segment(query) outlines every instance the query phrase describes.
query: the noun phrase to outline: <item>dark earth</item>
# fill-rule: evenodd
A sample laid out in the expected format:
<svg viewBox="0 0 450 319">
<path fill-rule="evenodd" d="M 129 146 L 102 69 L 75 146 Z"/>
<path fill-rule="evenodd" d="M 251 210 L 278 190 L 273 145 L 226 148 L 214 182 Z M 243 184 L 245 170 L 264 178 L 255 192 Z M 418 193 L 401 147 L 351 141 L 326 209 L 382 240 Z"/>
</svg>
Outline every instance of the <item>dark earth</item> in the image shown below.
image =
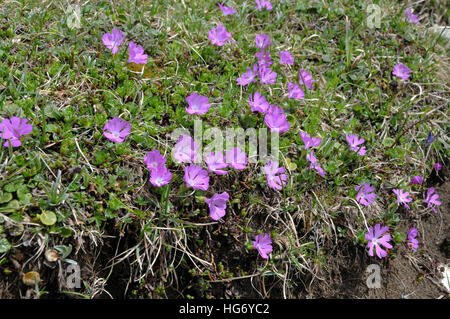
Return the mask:
<svg viewBox="0 0 450 319">
<path fill-rule="evenodd" d="M 437 215 L 430 211 L 417 215 L 405 210 L 400 210 L 399 231 L 406 233 L 413 224 L 419 231 L 419 250 L 412 255 L 407 245 L 400 245 L 396 250 L 396 255 L 382 261 L 369 256 L 365 245 L 355 245 L 350 238 L 339 238 L 337 245 L 331 241 L 324 251 L 328 257 L 316 279 L 307 273 L 295 279 L 294 288 L 286 298 L 426 298 L 449 298 L 449 293 L 440 282 L 442 277 L 443 265 L 449 265 L 450 223 L 450 186 L 448 164 L 438 175 L 435 170 L 425 183 L 427 188 L 434 185 L 442 203 Z M 233 280 L 213 279 L 209 273 L 192 272 L 192 266 L 183 261 L 176 270 L 176 278 L 173 282 L 165 284 L 164 292 L 158 291 L 158 275 L 148 276 L 140 282 L 135 282 L 130 279 L 135 268 L 127 258 L 111 267 L 111 257 L 136 245 L 138 235 L 129 227 L 126 233 L 119 233 L 116 226 L 110 222 L 104 232 L 108 235 L 102 245 L 89 244 L 90 251 L 79 250 L 72 258 L 82 265 L 81 272 L 82 281 L 97 277 L 95 288 L 99 291 L 90 295 L 94 298 L 199 298 L 284 298 L 283 282 L 273 276 L 268 276 L 262 280 L 257 280 L 251 275 Z M 0 265 L 0 298 L 37 298 L 35 289 L 24 285 L 21 280 L 23 272 L 34 270 L 39 272 L 41 280 L 41 294 L 39 298 L 82 298 L 80 294 L 62 293 L 69 290 L 64 287 L 64 273 L 60 261 L 54 263 L 48 262 L 42 253 L 37 259 L 23 264 L 36 254 L 36 247 L 22 247 L 13 251 L 10 261 Z M 221 236 L 220 224 L 214 226 L 212 232 L 202 231 L 193 238 L 189 244 L 192 252 L 197 256 L 206 256 L 213 254 L 212 260 L 221 261 L 223 269 L 238 274 L 243 272 L 251 274 L 254 270 L 254 260 L 258 258 L 256 251 L 246 252 L 237 238 Z M 369 274 L 366 270 L 370 264 L 378 264 L 381 269 L 381 288 L 368 288 L 366 282 Z M 198 246 L 198 238 L 204 238 L 203 246 Z M 82 288 L 71 291 L 86 291 Z M 5 270 L 10 270 L 9 274 L 5 276 Z"/>
</svg>

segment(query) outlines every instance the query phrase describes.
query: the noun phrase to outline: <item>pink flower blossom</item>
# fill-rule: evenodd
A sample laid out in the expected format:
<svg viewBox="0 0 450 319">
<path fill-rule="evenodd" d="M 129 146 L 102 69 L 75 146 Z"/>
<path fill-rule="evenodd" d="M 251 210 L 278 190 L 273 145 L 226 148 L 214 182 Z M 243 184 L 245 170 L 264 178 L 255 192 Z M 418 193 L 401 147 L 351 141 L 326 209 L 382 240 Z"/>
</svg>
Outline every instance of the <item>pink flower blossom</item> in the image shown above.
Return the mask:
<svg viewBox="0 0 450 319">
<path fill-rule="evenodd" d="M 112 54 L 116 54 L 118 51 L 119 47 L 122 43 L 125 37 L 125 36 L 121 30 L 116 29 L 112 29 L 112 33 L 105 33 L 102 37 L 102 41 L 106 47 L 112 51 Z"/>
<path fill-rule="evenodd" d="M 218 220 L 224 216 L 225 216 L 226 212 L 226 203 L 229 199 L 229 195 L 226 191 L 222 193 L 218 193 L 214 194 L 210 199 L 206 198 L 205 201 L 206 203 L 209 207 L 210 213 L 210 217 L 214 220 Z"/>
<path fill-rule="evenodd" d="M 315 82 L 312 77 L 307 71 L 302 69 L 299 74 L 299 83 L 306 85 L 311 91 L 313 88 L 312 83 Z"/>
<path fill-rule="evenodd" d="M 246 153 L 239 148 L 237 147 L 233 147 L 235 148 L 225 151 L 226 161 L 229 165 L 238 170 L 242 170 L 245 169 L 248 163 Z"/>
<path fill-rule="evenodd" d="M 173 151 L 173 157 L 176 163 L 191 163 L 197 160 L 198 145 L 194 141 L 189 135 L 181 135 L 179 139 L 175 145 Z"/>
<path fill-rule="evenodd" d="M 192 93 L 186 98 L 188 105 L 188 107 L 186 107 L 186 111 L 190 114 L 196 114 L 205 115 L 208 111 L 211 106 L 211 103 L 209 103 L 209 98 L 203 96 L 196 93 Z"/>
<path fill-rule="evenodd" d="M 20 119 L 22 118 L 14 116 L 9 119 L 3 119 L 0 125 L 0 137 L 6 140 L 3 145 L 8 148 L 10 142 L 12 147 L 18 147 L 22 145 L 20 138 L 22 135 L 26 135 L 31 133 L 32 129 L 32 125 L 28 123 L 28 119 L 26 118 Z"/>
<path fill-rule="evenodd" d="M 273 251 L 272 245 L 272 241 L 270 235 L 263 233 L 259 234 L 261 235 L 257 235 L 256 234 L 254 242 L 253 240 L 253 246 L 259 253 L 262 258 L 267 259 L 268 259 L 268 254 Z"/>
<path fill-rule="evenodd" d="M 433 166 L 433 168 L 437 171 L 441 170 L 442 168 L 442 164 L 440 163 L 435 163 Z"/>
<path fill-rule="evenodd" d="M 157 187 L 161 187 L 168 184 L 172 178 L 172 174 L 169 170 L 165 165 L 161 165 L 156 168 L 151 170 L 150 179 L 151 184 Z"/>
<path fill-rule="evenodd" d="M 267 9 L 265 10 L 270 10 L 272 9 L 272 5 L 270 1 L 266 0 L 255 0 L 258 10 L 258 11 L 262 11 L 263 8 Z"/>
<path fill-rule="evenodd" d="M 264 121 L 266 125 L 270 128 L 271 132 L 278 131 L 280 134 L 289 130 L 290 129 L 290 125 L 288 121 L 287 122 L 287 117 L 282 108 L 277 106 L 278 105 L 271 105 L 268 111 L 265 116 Z"/>
<path fill-rule="evenodd" d="M 129 42 L 129 57 L 128 62 L 131 63 L 142 64 L 146 64 L 148 55 L 144 54 L 144 50 L 142 46 L 137 44 L 133 42 Z"/>
<path fill-rule="evenodd" d="M 305 93 L 303 91 L 298 85 L 290 82 L 288 82 L 288 97 L 294 99 L 299 100 L 303 100 L 304 98 Z"/>
<path fill-rule="evenodd" d="M 314 155 L 314 150 L 311 150 L 310 154 L 309 154 L 306 156 L 307 158 L 310 162 L 311 163 L 309 169 L 313 169 L 317 171 L 318 172 L 320 176 L 325 177 L 325 171 L 317 164 L 318 162 L 317 158 Z"/>
<path fill-rule="evenodd" d="M 131 125 L 124 120 L 122 120 L 118 117 L 114 117 L 114 118 L 107 122 L 103 128 L 104 132 L 104 136 L 110 140 L 117 143 L 122 143 L 130 133 L 131 127 Z"/>
<path fill-rule="evenodd" d="M 149 170 L 151 171 L 158 168 L 158 167 L 163 166 L 166 162 L 166 158 L 160 154 L 159 150 L 155 149 L 149 152 L 148 152 L 144 158 L 144 162 Z"/>
<path fill-rule="evenodd" d="M 414 251 L 416 251 L 418 248 L 418 241 L 416 238 L 418 234 L 418 230 L 416 228 L 412 227 L 411 227 L 407 234 L 408 242 L 408 246 Z"/>
<path fill-rule="evenodd" d="M 209 32 L 209 38 L 214 45 L 222 46 L 226 44 L 228 42 L 237 42 L 231 38 L 231 33 L 227 32 L 225 28 L 221 23 L 217 28 L 212 28 Z"/>
<path fill-rule="evenodd" d="M 254 55 L 257 58 L 258 62 L 258 66 L 267 68 L 271 66 L 273 62 L 272 61 L 270 54 L 267 50 L 267 53 L 263 48 L 262 50 Z"/>
<path fill-rule="evenodd" d="M 257 48 L 261 48 L 263 49 L 270 45 L 271 43 L 270 37 L 266 34 L 262 33 L 264 34 L 259 34 L 255 36 L 255 43 Z"/>
<path fill-rule="evenodd" d="M 435 207 L 432 205 L 439 206 L 442 204 L 440 203 L 442 202 L 438 201 L 439 196 L 435 191 L 434 187 L 430 187 L 427 191 L 427 196 L 425 200 L 422 201 L 426 203 L 427 203 L 427 208 L 429 208 L 431 207 L 434 212 L 437 213 L 437 211 Z"/>
<path fill-rule="evenodd" d="M 256 92 L 252 95 L 250 95 L 248 101 L 250 105 L 253 112 L 259 112 L 264 114 L 268 112 L 270 105 L 264 96 L 259 93 L 260 92 Z"/>
<path fill-rule="evenodd" d="M 214 153 L 215 152 L 212 152 L 207 155 L 205 159 L 205 163 L 206 163 L 210 172 L 213 172 L 219 175 L 224 175 L 228 173 L 228 171 L 222 169 L 229 167 L 229 164 L 225 162 L 225 159 L 223 154 L 218 152 Z"/>
<path fill-rule="evenodd" d="M 418 16 L 418 15 L 413 14 L 411 9 L 407 8 L 405 11 L 406 16 L 410 22 L 414 23 L 415 24 L 421 23 L 420 22 Z"/>
<path fill-rule="evenodd" d="M 300 132 L 300 136 L 304 144 L 305 149 L 307 149 L 311 147 L 318 147 L 320 144 L 322 140 L 319 138 L 311 138 L 309 134 L 305 132 Z"/>
<path fill-rule="evenodd" d="M 385 234 L 389 229 L 387 226 L 381 227 L 380 224 L 376 224 L 374 228 L 369 226 L 368 232 L 365 236 L 365 239 L 369 241 L 368 243 L 369 253 L 370 256 L 374 256 L 373 251 L 375 246 L 376 255 L 381 259 L 387 256 L 387 252 L 382 249 L 381 245 L 388 249 L 392 249 L 392 245 L 388 242 L 392 239 L 391 238 L 390 234 Z"/>
<path fill-rule="evenodd" d="M 282 187 L 287 184 L 286 183 L 287 177 L 285 173 L 286 170 L 285 167 L 279 167 L 279 166 L 278 162 L 270 161 L 264 166 L 264 171 L 265 171 L 268 184 L 271 188 L 278 190 L 282 190 Z"/>
<path fill-rule="evenodd" d="M 364 143 L 364 139 L 362 138 L 360 139 L 356 136 L 352 134 L 348 135 L 346 135 L 346 139 L 350 146 L 350 149 L 358 154 L 362 156 L 366 154 L 366 150 L 365 146 L 358 146 Z"/>
<path fill-rule="evenodd" d="M 259 70 L 260 83 L 265 84 L 272 84 L 276 82 L 277 74 L 277 73 L 273 71 L 268 67 L 260 65 Z"/>
<path fill-rule="evenodd" d="M 409 205 L 407 203 L 411 202 L 412 200 L 413 199 L 409 197 L 409 192 L 403 192 L 403 190 L 399 189 L 394 189 L 393 191 L 397 196 L 396 204 L 402 204 L 408 209 L 410 209 Z"/>
<path fill-rule="evenodd" d="M 234 13 L 237 13 L 237 9 L 236 11 L 235 9 L 231 7 L 227 7 L 220 3 L 218 5 L 222 12 L 224 16 L 236 14 Z"/>
<path fill-rule="evenodd" d="M 288 50 L 282 51 L 280 49 L 279 53 L 280 61 L 281 64 L 285 64 L 292 65 L 294 64 L 294 58 L 293 58 Z"/>
<path fill-rule="evenodd" d="M 247 68 L 247 71 L 241 75 L 242 76 L 237 79 L 237 84 L 243 86 L 247 85 L 250 83 L 255 82 L 255 78 L 258 71 L 258 67 L 257 64 L 254 64 L 252 68 Z"/>
<path fill-rule="evenodd" d="M 188 187 L 191 187 L 197 190 L 198 189 L 206 191 L 209 187 L 209 178 L 208 173 L 205 169 L 204 171 L 200 166 L 194 165 L 190 165 L 185 168 L 185 172 L 184 179 Z"/>
<path fill-rule="evenodd" d="M 405 65 L 400 63 L 400 64 L 395 65 L 392 74 L 400 78 L 405 80 L 409 78 L 411 70 Z"/>
<path fill-rule="evenodd" d="M 376 193 L 372 193 L 375 189 L 374 187 L 369 184 L 371 183 L 365 183 L 355 187 L 355 191 L 359 191 L 356 197 L 356 200 L 360 203 L 365 206 L 368 206 L 373 203 L 376 197 Z"/>
<path fill-rule="evenodd" d="M 423 180 L 423 177 L 421 176 L 414 176 L 411 181 L 410 184 L 418 184 L 416 185 L 422 184 Z"/>
</svg>

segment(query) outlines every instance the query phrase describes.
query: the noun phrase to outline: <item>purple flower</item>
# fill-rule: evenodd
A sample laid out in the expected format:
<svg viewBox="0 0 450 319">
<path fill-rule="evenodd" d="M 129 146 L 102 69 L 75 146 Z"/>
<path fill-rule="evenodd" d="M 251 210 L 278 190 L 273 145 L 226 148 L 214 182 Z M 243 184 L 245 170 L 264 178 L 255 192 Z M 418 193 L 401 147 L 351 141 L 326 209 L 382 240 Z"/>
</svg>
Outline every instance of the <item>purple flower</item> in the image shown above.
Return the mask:
<svg viewBox="0 0 450 319">
<path fill-rule="evenodd" d="M 264 96 L 259 93 L 260 92 L 256 92 L 252 95 L 250 95 L 248 101 L 250 105 L 253 112 L 259 112 L 265 114 L 268 112 L 270 105 Z"/>
<path fill-rule="evenodd" d="M 442 168 L 442 164 L 440 163 L 435 163 L 433 166 L 433 168 L 437 171 L 441 170 Z"/>
<path fill-rule="evenodd" d="M 237 42 L 231 38 L 231 33 L 227 32 L 225 28 L 221 23 L 217 28 L 212 28 L 209 32 L 209 38 L 213 44 L 220 46 L 224 45 L 228 42 Z"/>
<path fill-rule="evenodd" d="M 245 169 L 248 163 L 246 153 L 239 148 L 238 147 L 234 147 L 234 148 L 225 152 L 226 159 L 226 163 L 227 163 L 234 168 L 238 170 L 242 170 Z"/>
<path fill-rule="evenodd" d="M 416 185 L 422 184 L 423 180 L 423 177 L 421 176 L 414 176 L 411 181 L 410 184 L 418 184 Z"/>
<path fill-rule="evenodd" d="M 394 189 L 393 191 L 397 196 L 396 204 L 402 204 L 408 209 L 410 209 L 409 205 L 407 203 L 412 201 L 412 198 L 409 198 L 409 192 L 403 192 L 403 190 L 399 189 Z"/>
<path fill-rule="evenodd" d="M 265 84 L 272 84 L 276 82 L 277 75 L 278 74 L 270 69 L 270 68 L 263 65 L 260 65 L 259 70 L 260 83 Z"/>
<path fill-rule="evenodd" d="M 305 145 L 305 149 L 307 149 L 311 147 L 315 147 L 319 146 L 322 140 L 319 138 L 311 138 L 309 134 L 305 132 L 300 132 L 300 136 Z"/>
<path fill-rule="evenodd" d="M 389 230 L 387 226 L 381 227 L 380 224 L 376 224 L 374 228 L 369 226 L 368 232 L 365 236 L 365 239 L 369 241 L 368 243 L 369 251 L 369 255 L 371 256 L 375 255 L 373 254 L 374 246 L 377 256 L 381 259 L 387 256 L 387 252 L 382 249 L 381 245 L 388 249 L 392 249 L 392 245 L 388 242 L 391 238 L 390 234 L 384 234 Z"/>
<path fill-rule="evenodd" d="M 314 169 L 318 172 L 320 176 L 325 177 L 325 173 L 323 169 L 317 164 L 318 160 L 317 159 L 314 155 L 314 150 L 311 150 L 310 154 L 309 154 L 306 156 L 307 158 L 310 162 L 311 163 L 309 169 Z"/>
<path fill-rule="evenodd" d="M 299 100 L 303 100 L 304 98 L 305 93 L 303 91 L 298 85 L 290 82 L 288 82 L 288 97 L 294 99 Z"/>
<path fill-rule="evenodd" d="M 194 141 L 189 135 L 181 135 L 179 139 L 175 145 L 172 153 L 174 158 L 175 162 L 180 163 L 191 163 L 196 161 L 197 157 L 198 145 Z"/>
<path fill-rule="evenodd" d="M 408 246 L 414 251 L 416 251 L 418 247 L 418 241 L 416 238 L 418 234 L 418 230 L 416 228 L 412 227 L 411 227 L 407 234 L 408 242 Z"/>
<path fill-rule="evenodd" d="M 393 75 L 405 80 L 409 78 L 411 70 L 405 65 L 400 63 L 394 66 Z"/>
<path fill-rule="evenodd" d="M 247 85 L 250 83 L 255 82 L 255 78 L 258 71 L 258 67 L 256 63 L 255 65 L 254 63 L 253 68 L 247 68 L 247 71 L 241 75 L 242 76 L 237 79 L 237 84 L 243 86 Z"/>
<path fill-rule="evenodd" d="M 150 179 L 151 184 L 157 187 L 161 187 L 168 184 L 172 178 L 172 174 L 169 170 L 165 165 L 161 165 L 156 168 L 151 170 Z"/>
<path fill-rule="evenodd" d="M 214 194 L 210 199 L 206 198 L 205 201 L 206 203 L 209 207 L 210 213 L 210 217 L 214 220 L 218 220 L 224 216 L 226 212 L 226 203 L 229 199 L 229 195 L 226 191 L 222 193 L 218 193 Z"/>
<path fill-rule="evenodd" d="M 270 128 L 271 132 L 276 131 L 278 131 L 280 134 L 289 130 L 290 126 L 289 122 L 287 121 L 287 117 L 282 108 L 275 105 L 271 105 L 268 111 L 265 116 L 264 120 L 267 126 Z"/>
<path fill-rule="evenodd" d="M 427 145 L 433 142 L 434 142 L 435 138 L 432 134 L 432 129 L 431 131 L 430 129 L 429 134 L 426 140 L 425 145 Z"/>
<path fill-rule="evenodd" d="M 355 187 L 355 191 L 359 191 L 356 197 L 356 200 L 360 203 L 365 206 L 368 206 L 374 202 L 376 195 L 375 193 L 371 193 L 376 189 L 374 187 L 369 184 L 371 183 L 365 183 Z"/>
<path fill-rule="evenodd" d="M 413 14 L 411 9 L 407 8 L 405 11 L 406 16 L 409 20 L 411 22 L 417 24 L 420 22 L 418 16 L 418 15 Z"/>
<path fill-rule="evenodd" d="M 442 202 L 438 201 L 439 195 L 435 193 L 434 194 L 435 190 L 434 187 L 430 187 L 427 191 L 427 196 L 425 200 L 422 201 L 426 203 L 427 203 L 427 208 L 429 208 L 431 207 L 434 212 L 437 213 L 437 211 L 435 207 L 433 207 L 433 205 L 440 206 Z"/>
<path fill-rule="evenodd" d="M 286 174 L 284 174 L 286 170 L 285 167 L 279 167 L 279 166 L 278 162 L 269 161 L 264 167 L 264 171 L 265 171 L 268 184 L 271 188 L 278 190 L 282 190 L 282 188 L 286 183 L 287 178 Z"/>
<path fill-rule="evenodd" d="M 273 251 L 272 246 L 272 241 L 270 235 L 263 233 L 259 234 L 261 235 L 257 235 L 256 234 L 254 242 L 253 240 L 253 246 L 259 253 L 262 258 L 267 259 L 268 259 L 268 254 Z"/>
<path fill-rule="evenodd" d="M 129 42 L 129 57 L 128 62 L 131 63 L 142 64 L 146 64 L 148 55 L 144 54 L 144 50 L 142 46 L 137 44 L 133 42 Z"/>
<path fill-rule="evenodd" d="M 14 116 L 9 119 L 3 119 L 0 125 L 0 137 L 6 140 L 3 145 L 8 148 L 10 142 L 12 147 L 18 147 L 22 145 L 20 138 L 23 135 L 30 134 L 32 130 L 32 125 L 28 123 L 28 119 L 26 118 L 20 119 L 22 118 Z"/>
<path fill-rule="evenodd" d="M 312 76 L 305 70 L 301 69 L 303 70 L 300 70 L 299 79 L 300 84 L 304 84 L 305 85 L 311 90 L 313 89 L 312 84 L 316 80 L 313 80 Z"/>
<path fill-rule="evenodd" d="M 125 36 L 121 30 L 116 29 L 112 29 L 112 33 L 106 33 L 102 36 L 102 40 L 105 46 L 112 51 L 112 54 L 116 54 L 118 51 L 119 47 L 122 43 L 125 37 Z"/>
<path fill-rule="evenodd" d="M 364 139 L 362 138 L 360 139 L 356 136 L 352 134 L 349 135 L 346 135 L 346 139 L 350 146 L 350 149 L 360 155 L 362 155 L 361 156 L 366 154 L 366 150 L 365 146 L 358 146 L 364 143 Z"/>
<path fill-rule="evenodd" d="M 229 166 L 229 164 L 225 162 L 225 159 L 223 154 L 218 152 L 214 153 L 215 152 L 211 152 L 207 157 L 206 155 L 205 161 L 208 167 L 208 170 L 215 173 L 219 175 L 224 175 L 228 173 L 228 171 L 222 170 L 225 168 Z"/>
<path fill-rule="evenodd" d="M 194 165 L 190 165 L 185 168 L 185 172 L 184 179 L 188 187 L 191 187 L 197 190 L 198 189 L 206 191 L 208 189 L 209 185 L 209 178 L 208 173 L 205 169 L 204 171 L 200 166 Z"/>
<path fill-rule="evenodd" d="M 263 49 L 270 45 L 271 43 L 270 37 L 266 34 L 262 33 L 264 34 L 259 34 L 255 36 L 255 43 L 257 48 L 261 48 Z"/>
<path fill-rule="evenodd" d="M 159 167 L 163 166 L 166 162 L 166 158 L 160 154 L 159 150 L 155 149 L 149 152 L 148 152 L 144 158 L 144 162 L 149 170 L 151 171 L 158 168 Z"/>
<path fill-rule="evenodd" d="M 294 61 L 294 58 L 293 58 L 288 50 L 284 50 L 286 51 L 279 51 L 280 63 L 283 64 L 293 65 Z"/>
<path fill-rule="evenodd" d="M 237 9 L 236 11 L 235 9 L 231 7 L 227 7 L 220 3 L 219 2 L 219 7 L 223 13 L 224 16 L 236 14 L 234 13 L 237 13 Z"/>
<path fill-rule="evenodd" d="M 270 1 L 266 0 L 255 0 L 255 1 L 257 5 L 258 10 L 261 11 L 263 7 L 264 8 L 267 10 L 271 10 L 272 9 L 272 5 Z"/>
<path fill-rule="evenodd" d="M 203 96 L 196 93 L 191 93 L 186 99 L 189 106 L 187 108 L 186 106 L 186 111 L 190 114 L 196 114 L 205 115 L 208 111 L 211 106 L 209 102 L 209 98 Z"/>
<path fill-rule="evenodd" d="M 261 67 L 266 67 L 266 68 L 270 67 L 272 63 L 273 63 L 269 52 L 268 51 L 266 52 L 263 48 L 262 50 L 254 55 L 257 59 L 258 61 L 258 65 Z"/>
<path fill-rule="evenodd" d="M 114 117 L 114 118 L 107 122 L 103 128 L 104 132 L 104 136 L 113 142 L 122 143 L 125 139 L 130 133 L 131 127 L 131 125 L 124 120 L 122 120 L 118 117 Z"/>
<path fill-rule="evenodd" d="M 416 238 L 418 234 L 418 230 L 415 228 L 413 227 L 412 226 L 408 232 L 407 237 L 410 238 Z"/>
</svg>

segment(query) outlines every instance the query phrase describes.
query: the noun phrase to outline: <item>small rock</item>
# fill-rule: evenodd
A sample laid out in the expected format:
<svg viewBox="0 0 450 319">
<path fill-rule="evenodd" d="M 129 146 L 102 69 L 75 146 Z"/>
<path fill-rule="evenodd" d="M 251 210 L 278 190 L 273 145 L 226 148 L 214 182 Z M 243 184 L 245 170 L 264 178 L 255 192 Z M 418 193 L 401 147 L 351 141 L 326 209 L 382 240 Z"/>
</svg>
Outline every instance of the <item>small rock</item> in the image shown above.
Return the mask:
<svg viewBox="0 0 450 319">
<path fill-rule="evenodd" d="M 30 286 L 35 286 L 36 281 L 38 284 L 40 281 L 40 276 L 38 272 L 34 271 L 30 271 L 30 272 L 25 273 L 22 278 L 22 281 L 25 285 Z"/>
<path fill-rule="evenodd" d="M 57 250 L 53 249 L 47 249 L 45 253 L 45 257 L 48 262 L 56 262 L 58 260 L 59 256 L 59 254 Z"/>
<path fill-rule="evenodd" d="M 429 30 L 435 33 L 440 34 L 442 33 L 442 36 L 448 38 L 446 39 L 450 39 L 450 28 L 445 26 L 440 26 L 436 25 L 430 28 L 429 29 Z"/>
</svg>

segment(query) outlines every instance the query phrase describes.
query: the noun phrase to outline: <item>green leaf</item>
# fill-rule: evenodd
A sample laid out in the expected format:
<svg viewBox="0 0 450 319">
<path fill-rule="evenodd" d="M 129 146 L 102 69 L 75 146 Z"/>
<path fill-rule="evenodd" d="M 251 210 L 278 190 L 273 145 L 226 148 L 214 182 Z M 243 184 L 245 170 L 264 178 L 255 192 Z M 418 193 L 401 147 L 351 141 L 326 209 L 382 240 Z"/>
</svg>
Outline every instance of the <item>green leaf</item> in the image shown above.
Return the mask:
<svg viewBox="0 0 450 319">
<path fill-rule="evenodd" d="M 29 204 L 32 197 L 31 193 L 29 193 L 29 190 L 27 186 L 22 184 L 17 190 L 17 194 L 18 198 L 21 203 L 21 204 L 25 205 Z"/>
<path fill-rule="evenodd" d="M 10 183 L 5 185 L 4 188 L 5 191 L 10 193 L 13 192 L 17 191 L 17 190 L 23 183 L 23 177 L 21 177 L 17 179 Z"/>
<path fill-rule="evenodd" d="M 0 239 L 0 253 L 5 253 L 11 249 L 11 245 L 10 244 L 6 238 L 2 238 L 4 239 Z"/>
<path fill-rule="evenodd" d="M 0 189 L 0 204 L 9 202 L 12 198 L 13 197 L 11 193 L 5 192 L 7 193 L 3 193 Z"/>
<path fill-rule="evenodd" d="M 122 203 L 114 194 L 110 194 L 110 197 L 107 203 L 108 203 L 108 207 L 112 210 L 117 210 L 124 207 Z"/>
<path fill-rule="evenodd" d="M 6 206 L 2 207 L 0 207 L 0 212 L 9 213 L 11 213 L 17 211 L 20 207 L 20 205 L 18 201 L 16 200 L 11 200 Z"/>
<path fill-rule="evenodd" d="M 42 214 L 39 215 L 40 221 L 45 225 L 50 226 L 55 224 L 57 220 L 57 218 L 54 212 L 50 211 L 43 211 Z"/>
<path fill-rule="evenodd" d="M 400 232 L 395 232 L 393 235 L 393 239 L 395 243 L 400 243 L 405 241 L 406 235 Z"/>
<path fill-rule="evenodd" d="M 382 142 L 383 146 L 387 147 L 391 147 L 394 143 L 394 139 L 392 138 L 386 137 Z"/>
<path fill-rule="evenodd" d="M 59 257 L 63 260 L 67 258 L 70 254 L 72 251 L 72 245 L 69 244 L 68 246 L 62 245 L 57 245 L 54 247 L 61 255 L 61 257 Z"/>
<path fill-rule="evenodd" d="M 109 153 L 108 152 L 104 150 L 101 150 L 94 153 L 95 163 L 95 165 L 100 165 L 107 161 L 109 157 Z"/>
</svg>

